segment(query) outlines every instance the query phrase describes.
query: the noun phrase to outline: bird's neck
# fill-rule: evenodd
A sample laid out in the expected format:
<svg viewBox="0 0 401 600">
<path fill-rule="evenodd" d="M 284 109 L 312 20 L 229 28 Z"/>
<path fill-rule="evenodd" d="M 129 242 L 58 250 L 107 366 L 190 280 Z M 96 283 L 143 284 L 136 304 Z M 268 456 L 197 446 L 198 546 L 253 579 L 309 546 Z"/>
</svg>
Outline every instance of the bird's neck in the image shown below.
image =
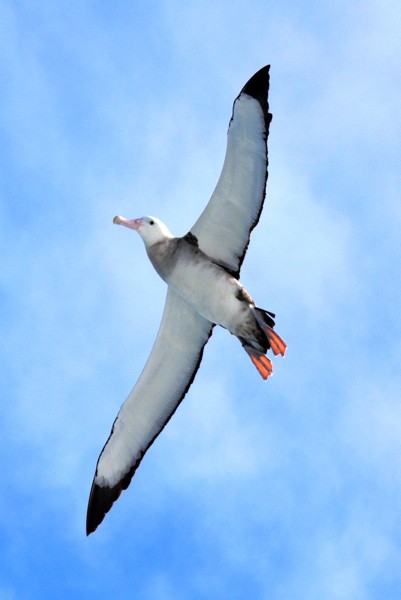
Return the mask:
<svg viewBox="0 0 401 600">
<path fill-rule="evenodd" d="M 161 278 L 166 282 L 168 275 L 174 267 L 177 259 L 177 249 L 178 247 L 177 238 L 173 238 L 169 239 L 166 239 L 146 247 L 147 254 L 153 266 Z"/>
</svg>

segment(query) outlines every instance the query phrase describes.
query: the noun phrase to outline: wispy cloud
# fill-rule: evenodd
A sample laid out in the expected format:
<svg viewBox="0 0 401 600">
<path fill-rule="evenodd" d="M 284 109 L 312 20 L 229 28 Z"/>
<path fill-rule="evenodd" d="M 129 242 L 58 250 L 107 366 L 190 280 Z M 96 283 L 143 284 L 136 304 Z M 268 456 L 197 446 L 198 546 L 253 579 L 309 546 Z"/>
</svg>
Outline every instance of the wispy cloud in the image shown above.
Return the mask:
<svg viewBox="0 0 401 600">
<path fill-rule="evenodd" d="M 4 491 L 0 496 L 3 534 L 0 552 L 6 568 L 0 582 L 3 595 L 11 597 L 65 597 L 131 597 L 134 588 L 138 598 L 217 597 L 367 599 L 399 597 L 399 496 L 398 457 L 400 453 L 399 374 L 399 201 L 396 190 L 399 178 L 399 7 L 394 1 L 385 5 L 373 1 L 348 7 L 260 3 L 245 9 L 243 4 L 156 3 L 153 7 L 80 3 L 24 8 L 5 2 L 1 5 L 2 101 L 0 125 L 4 136 L 0 218 L 3 265 L 0 271 L 4 416 L 2 420 Z M 285 361 L 275 361 L 275 376 L 265 385 L 260 382 L 239 344 L 224 331 L 214 332 L 192 391 L 146 457 L 129 490 L 125 492 L 92 541 L 82 538 L 85 504 L 95 461 L 116 413 L 145 362 L 156 334 L 164 300 L 164 286 L 151 271 L 139 239 L 111 225 L 112 216 L 157 213 L 180 235 L 190 227 L 212 191 L 221 167 L 232 100 L 248 76 L 266 62 L 272 62 L 271 105 L 274 115 L 270 139 L 270 173 L 266 211 L 253 235 L 242 278 L 259 305 L 277 312 L 279 330 L 290 344 Z M 31 584 L 31 591 L 18 579 L 18 564 Z M 84 581 L 80 589 L 70 579 Z"/>
</svg>

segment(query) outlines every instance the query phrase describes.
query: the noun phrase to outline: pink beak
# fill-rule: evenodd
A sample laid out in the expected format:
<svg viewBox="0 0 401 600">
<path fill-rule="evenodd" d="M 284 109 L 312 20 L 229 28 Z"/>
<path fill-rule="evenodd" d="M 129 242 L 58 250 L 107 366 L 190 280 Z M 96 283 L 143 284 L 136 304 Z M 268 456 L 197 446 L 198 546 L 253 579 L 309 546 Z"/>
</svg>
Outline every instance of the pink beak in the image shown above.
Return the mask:
<svg viewBox="0 0 401 600">
<path fill-rule="evenodd" d="M 115 224 L 120 224 L 125 226 L 134 230 L 138 230 L 142 224 L 143 222 L 143 218 L 140 218 L 129 220 L 125 218 L 120 216 L 116 216 L 113 220 L 114 225 Z"/>
</svg>

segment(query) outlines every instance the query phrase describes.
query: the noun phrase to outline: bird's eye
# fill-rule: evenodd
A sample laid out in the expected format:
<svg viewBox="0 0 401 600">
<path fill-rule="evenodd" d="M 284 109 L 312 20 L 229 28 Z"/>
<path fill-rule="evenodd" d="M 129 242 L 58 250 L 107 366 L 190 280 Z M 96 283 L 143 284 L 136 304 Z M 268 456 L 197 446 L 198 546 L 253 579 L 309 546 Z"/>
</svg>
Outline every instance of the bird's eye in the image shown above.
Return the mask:
<svg viewBox="0 0 401 600">
<path fill-rule="evenodd" d="M 152 220 L 150 220 L 149 223 L 150 225 L 154 225 L 154 221 Z"/>
</svg>

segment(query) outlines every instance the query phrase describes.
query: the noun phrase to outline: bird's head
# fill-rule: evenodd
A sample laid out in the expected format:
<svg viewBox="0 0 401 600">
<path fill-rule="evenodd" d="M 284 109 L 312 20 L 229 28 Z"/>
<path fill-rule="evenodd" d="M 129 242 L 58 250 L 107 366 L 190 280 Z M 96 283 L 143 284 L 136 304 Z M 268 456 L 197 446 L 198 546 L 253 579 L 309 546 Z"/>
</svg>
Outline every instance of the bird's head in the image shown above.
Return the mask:
<svg viewBox="0 0 401 600">
<path fill-rule="evenodd" d="M 130 220 L 120 216 L 116 216 L 113 220 L 113 224 L 120 224 L 137 231 L 144 241 L 146 247 L 152 246 L 153 244 L 173 238 L 173 236 L 164 223 L 155 217 L 147 216 Z"/>
</svg>

